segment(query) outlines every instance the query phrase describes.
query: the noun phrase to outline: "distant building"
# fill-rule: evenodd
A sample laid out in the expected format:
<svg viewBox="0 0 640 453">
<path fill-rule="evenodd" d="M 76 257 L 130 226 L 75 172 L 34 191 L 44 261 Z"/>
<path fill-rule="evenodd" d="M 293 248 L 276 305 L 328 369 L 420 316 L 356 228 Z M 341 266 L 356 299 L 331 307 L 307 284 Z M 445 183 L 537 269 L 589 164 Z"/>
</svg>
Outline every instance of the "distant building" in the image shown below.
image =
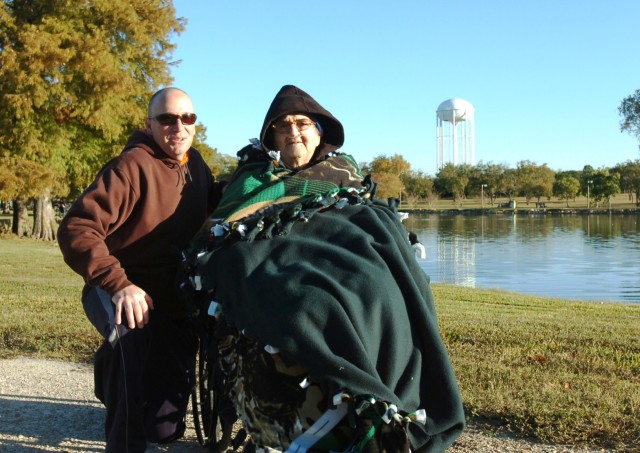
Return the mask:
<svg viewBox="0 0 640 453">
<path fill-rule="evenodd" d="M 463 99 L 453 97 L 441 103 L 436 111 L 437 115 L 437 171 L 441 170 L 447 163 L 475 165 L 474 118 L 474 108 L 471 103 Z"/>
</svg>

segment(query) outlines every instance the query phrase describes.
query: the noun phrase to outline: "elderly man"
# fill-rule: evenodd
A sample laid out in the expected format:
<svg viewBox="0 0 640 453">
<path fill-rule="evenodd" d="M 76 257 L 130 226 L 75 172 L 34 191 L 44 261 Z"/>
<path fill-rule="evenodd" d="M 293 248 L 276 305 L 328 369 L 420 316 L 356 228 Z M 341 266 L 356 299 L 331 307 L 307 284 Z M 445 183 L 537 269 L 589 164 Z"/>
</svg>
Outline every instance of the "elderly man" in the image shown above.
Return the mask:
<svg viewBox="0 0 640 453">
<path fill-rule="evenodd" d="M 107 411 L 105 426 L 107 452 L 145 452 L 147 442 L 164 443 L 180 438 L 185 430 L 185 413 L 194 379 L 197 339 L 177 293 L 175 282 L 181 252 L 217 202 L 217 188 L 210 170 L 192 144 L 195 134 L 196 117 L 192 101 L 184 91 L 172 87 L 160 90 L 150 99 L 145 129 L 134 132 L 121 154 L 106 164 L 92 183 L 72 206 L 60 225 L 58 241 L 66 263 L 84 278 L 83 305 L 89 319 L 105 339 L 95 358 L 95 395 L 105 404 Z"/>
<path fill-rule="evenodd" d="M 220 366 L 226 374 L 230 396 L 256 447 L 295 451 L 370 451 L 435 453 L 445 450 L 465 428 L 462 402 L 448 355 L 439 333 L 429 281 L 415 259 L 406 232 L 395 211 L 384 203 L 371 200 L 373 185 L 362 174 L 353 157 L 338 151 L 345 139 L 342 125 L 332 114 L 301 89 L 288 84 L 277 93 L 268 110 L 258 139 L 238 152 L 240 162 L 219 205 L 185 253 L 193 279 L 202 282 L 202 294 L 231 328 L 219 336 Z"/>
</svg>

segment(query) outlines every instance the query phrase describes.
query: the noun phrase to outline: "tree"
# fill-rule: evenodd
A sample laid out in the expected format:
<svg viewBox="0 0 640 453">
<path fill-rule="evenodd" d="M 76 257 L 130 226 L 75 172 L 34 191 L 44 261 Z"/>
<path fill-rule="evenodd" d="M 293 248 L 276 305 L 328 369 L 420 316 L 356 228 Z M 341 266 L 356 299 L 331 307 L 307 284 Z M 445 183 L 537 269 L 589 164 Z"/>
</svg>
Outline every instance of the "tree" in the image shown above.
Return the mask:
<svg viewBox="0 0 640 453">
<path fill-rule="evenodd" d="M 365 167 L 371 173 L 374 180 L 377 184 L 377 196 L 381 198 L 396 197 L 402 200 L 402 193 L 404 186 L 401 179 L 401 175 L 411 170 L 410 164 L 401 156 L 397 154 L 391 157 L 380 155 L 374 158 L 370 164 Z"/>
<path fill-rule="evenodd" d="M 377 185 L 376 194 L 377 197 L 383 199 L 387 199 L 391 197 L 396 198 L 401 198 L 401 194 L 404 187 L 403 186 L 402 182 L 398 176 L 391 173 L 385 173 L 372 174 Z"/>
<path fill-rule="evenodd" d="M 596 170 L 590 165 L 585 165 L 583 168 L 580 179 L 581 185 L 581 193 L 584 197 L 589 194 L 591 185 L 593 184 L 593 180 L 595 173 L 596 175 Z"/>
<path fill-rule="evenodd" d="M 574 199 L 580 192 L 580 180 L 574 176 L 565 173 L 561 173 L 557 175 L 556 180 L 553 186 L 553 194 L 561 200 L 566 200 L 567 207 L 569 207 L 569 200 Z"/>
<path fill-rule="evenodd" d="M 379 155 L 373 159 L 369 166 L 371 172 L 375 174 L 378 173 L 387 173 L 394 174 L 398 176 L 408 171 L 410 171 L 411 167 L 410 163 L 405 160 L 401 155 L 396 154 L 388 158 L 386 155 Z"/>
<path fill-rule="evenodd" d="M 633 201 L 633 197 L 635 194 L 635 201 L 636 205 L 640 205 L 640 159 L 635 161 L 628 161 L 624 163 L 616 165 L 611 171 L 620 174 L 620 190 L 628 194 L 629 200 Z"/>
<path fill-rule="evenodd" d="M 517 195 L 519 185 L 518 180 L 518 173 L 516 169 L 508 168 L 500 178 L 499 186 L 502 191 L 499 193 L 504 193 L 510 201 Z"/>
<path fill-rule="evenodd" d="M 490 197 L 490 202 L 493 206 L 494 201 L 498 194 L 508 194 L 508 185 L 506 176 L 508 169 L 504 164 L 497 164 L 489 163 L 485 165 L 482 162 L 478 164 L 478 168 L 481 175 L 481 179 L 480 184 L 486 184 L 487 186 L 484 191 L 486 195 Z"/>
<path fill-rule="evenodd" d="M 39 188 L 35 204 L 34 221 L 42 222 L 33 229 L 41 237 L 46 238 L 46 227 L 53 211 L 48 197 L 81 190 L 106 160 L 117 153 L 128 134 L 144 122 L 148 98 L 160 86 L 170 83 L 170 57 L 174 47 L 169 40 L 172 35 L 183 30 L 183 20 L 175 18 L 175 10 L 170 0 L 120 0 L 81 2 L 62 0 L 4 0 L 0 8 L 0 105 L 0 146 L 2 157 L 13 156 L 46 167 L 62 185 Z M 28 202 L 25 193 L 15 193 L 11 195 L 20 204 Z"/>
<path fill-rule="evenodd" d="M 213 174 L 217 180 L 228 180 L 234 172 L 238 165 L 238 161 L 237 157 L 225 154 L 220 153 L 216 153 L 213 159 L 213 164 L 212 162 L 211 169 Z"/>
<path fill-rule="evenodd" d="M 623 99 L 618 109 L 619 113 L 622 117 L 620 128 L 622 132 L 627 132 L 634 135 L 640 139 L 640 89 L 635 91 L 635 93 Z"/>
<path fill-rule="evenodd" d="M 400 178 L 405 188 L 406 195 L 417 199 L 428 200 L 434 196 L 434 186 L 433 179 L 420 171 L 417 172 L 411 171 L 403 174 Z"/>
<path fill-rule="evenodd" d="M 591 194 L 597 206 L 601 201 L 609 201 L 611 197 L 619 193 L 620 193 L 619 181 L 620 177 L 618 173 L 610 174 L 608 169 L 602 168 L 604 169 L 597 170 L 590 174 L 590 181 L 592 181 L 591 190 Z"/>
<path fill-rule="evenodd" d="M 452 196 L 453 202 L 464 199 L 465 190 L 468 184 L 469 180 L 465 166 L 456 166 L 452 163 L 448 163 L 436 174 L 436 178 L 434 184 L 441 195 L 448 195 Z"/>
<path fill-rule="evenodd" d="M 207 136 L 206 132 L 207 130 L 205 126 L 199 123 L 196 126 L 196 133 L 194 138 L 193 147 L 198 150 L 216 178 L 218 180 L 224 180 L 229 178 L 237 167 L 238 161 L 237 157 L 219 153 L 217 149 L 206 144 Z"/>
<path fill-rule="evenodd" d="M 553 192 L 553 184 L 555 180 L 555 172 L 549 168 L 544 164 L 540 166 L 533 162 L 524 160 L 518 163 L 516 171 L 518 178 L 519 186 L 519 190 L 525 197 L 527 204 L 534 196 L 539 203 L 541 197 L 551 197 Z"/>
<path fill-rule="evenodd" d="M 8 157 L 3 159 L 3 164 L 0 168 L 0 199 L 14 199 L 14 204 L 12 228 L 12 233 L 21 236 L 29 235 L 33 233 L 27 222 L 29 216 L 25 200 L 36 197 L 44 192 L 44 196 L 48 196 L 47 190 L 58 188 L 60 183 L 56 178 L 56 174 L 49 167 L 18 157 Z M 50 222 L 53 217 L 53 212 L 50 217 L 37 219 L 34 223 L 34 228 L 40 228 L 38 236 L 46 240 L 52 240 L 54 233 L 54 225 Z"/>
</svg>

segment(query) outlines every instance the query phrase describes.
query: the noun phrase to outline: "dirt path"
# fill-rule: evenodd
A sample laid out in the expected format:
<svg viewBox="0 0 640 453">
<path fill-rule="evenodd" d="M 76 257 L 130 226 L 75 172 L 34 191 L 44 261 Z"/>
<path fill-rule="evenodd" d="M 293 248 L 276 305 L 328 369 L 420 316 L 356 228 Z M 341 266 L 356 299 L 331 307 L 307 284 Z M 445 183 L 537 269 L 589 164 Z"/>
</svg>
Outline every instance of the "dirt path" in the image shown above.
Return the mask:
<svg viewBox="0 0 640 453">
<path fill-rule="evenodd" d="M 104 450 L 103 434 L 102 429 L 105 410 L 93 395 L 93 378 L 91 365 L 39 359 L 19 358 L 0 361 L 0 451 L 6 453 L 30 453 L 42 451 L 69 452 L 100 452 Z M 505 436 L 501 437 L 483 433 L 479 427 L 471 426 L 448 452 L 455 453 L 487 452 L 570 453 L 587 453 L 604 452 L 607 450 L 577 449 L 555 445 L 541 445 Z M 149 446 L 148 452 L 206 452 L 197 442 L 193 428 L 189 426 L 185 438 L 178 442 L 165 447 Z"/>
</svg>

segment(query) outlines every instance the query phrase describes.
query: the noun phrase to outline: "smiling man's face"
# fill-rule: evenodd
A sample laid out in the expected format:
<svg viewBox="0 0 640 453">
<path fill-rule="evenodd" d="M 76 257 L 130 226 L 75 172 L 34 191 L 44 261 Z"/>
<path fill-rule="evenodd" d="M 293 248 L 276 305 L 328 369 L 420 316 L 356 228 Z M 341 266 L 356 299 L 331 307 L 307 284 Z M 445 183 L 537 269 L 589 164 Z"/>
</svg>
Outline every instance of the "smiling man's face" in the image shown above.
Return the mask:
<svg viewBox="0 0 640 453">
<path fill-rule="evenodd" d="M 150 108 L 149 117 L 146 121 L 147 130 L 165 153 L 181 162 L 186 153 L 192 145 L 195 134 L 195 123 L 190 125 L 183 122 L 182 118 L 185 118 L 194 113 L 193 103 L 188 95 L 180 90 L 176 89 L 169 90 L 154 102 Z M 155 118 L 163 114 L 179 115 L 181 118 L 175 118 L 175 122 L 170 125 L 163 125 Z"/>
</svg>

